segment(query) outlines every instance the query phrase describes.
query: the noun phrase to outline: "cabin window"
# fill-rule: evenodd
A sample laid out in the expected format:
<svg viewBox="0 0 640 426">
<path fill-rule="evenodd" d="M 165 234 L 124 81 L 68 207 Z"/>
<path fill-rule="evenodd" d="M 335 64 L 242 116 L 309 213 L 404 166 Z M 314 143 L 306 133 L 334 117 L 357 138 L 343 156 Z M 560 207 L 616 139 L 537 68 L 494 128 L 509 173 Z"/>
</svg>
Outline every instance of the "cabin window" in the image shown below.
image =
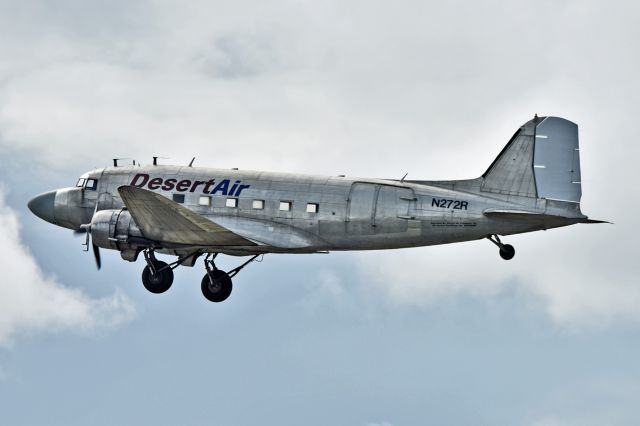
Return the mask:
<svg viewBox="0 0 640 426">
<path fill-rule="evenodd" d="M 200 196 L 199 199 L 199 205 L 204 206 L 210 206 L 211 204 L 211 197 L 209 196 Z"/>
<path fill-rule="evenodd" d="M 309 213 L 318 213 L 319 209 L 319 204 L 317 203 L 307 203 L 306 212 Z"/>
<path fill-rule="evenodd" d="M 263 210 L 264 208 L 265 201 L 263 200 L 253 200 L 252 203 L 252 208 L 258 210 Z"/>
<path fill-rule="evenodd" d="M 236 208 L 238 204 L 238 199 L 236 198 L 227 198 L 226 201 L 226 207 L 232 208 Z"/>
<path fill-rule="evenodd" d="M 77 183 L 76 186 L 77 187 L 83 187 L 86 179 L 84 178 L 80 178 Z"/>
<path fill-rule="evenodd" d="M 291 211 L 292 207 L 292 202 L 290 201 L 280 201 L 279 208 L 280 211 Z"/>
<path fill-rule="evenodd" d="M 172 197 L 174 202 L 182 204 L 184 204 L 185 200 L 185 195 L 183 194 L 173 194 Z"/>
<path fill-rule="evenodd" d="M 86 182 L 85 189 L 92 190 L 96 190 L 97 188 L 97 180 L 95 179 L 87 179 Z"/>
</svg>

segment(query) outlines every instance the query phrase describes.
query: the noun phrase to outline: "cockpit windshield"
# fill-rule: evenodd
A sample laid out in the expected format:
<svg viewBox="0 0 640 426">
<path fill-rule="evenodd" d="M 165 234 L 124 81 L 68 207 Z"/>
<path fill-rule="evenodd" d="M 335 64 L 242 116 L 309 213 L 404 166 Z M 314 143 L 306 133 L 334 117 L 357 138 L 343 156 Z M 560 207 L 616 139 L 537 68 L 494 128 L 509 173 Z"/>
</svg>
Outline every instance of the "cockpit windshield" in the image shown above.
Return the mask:
<svg viewBox="0 0 640 426">
<path fill-rule="evenodd" d="M 96 190 L 97 188 L 98 181 L 97 179 L 87 178 L 80 178 L 77 183 L 75 187 L 80 187 L 85 189 L 88 190 Z"/>
<path fill-rule="evenodd" d="M 99 182 L 95 179 L 91 179 L 91 178 L 86 180 L 85 189 L 90 190 L 96 190 L 97 188 L 97 182 Z"/>
</svg>

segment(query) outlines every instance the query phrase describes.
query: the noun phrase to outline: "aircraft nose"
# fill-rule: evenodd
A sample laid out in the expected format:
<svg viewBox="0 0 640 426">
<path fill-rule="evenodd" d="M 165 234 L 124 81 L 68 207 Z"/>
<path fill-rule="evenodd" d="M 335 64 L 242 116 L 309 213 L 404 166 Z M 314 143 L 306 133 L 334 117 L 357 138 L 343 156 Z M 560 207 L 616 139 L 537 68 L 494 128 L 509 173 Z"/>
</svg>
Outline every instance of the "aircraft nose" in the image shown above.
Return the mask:
<svg viewBox="0 0 640 426">
<path fill-rule="evenodd" d="M 29 201 L 28 206 L 32 213 L 44 220 L 51 223 L 54 223 L 54 209 L 56 193 L 58 191 L 50 191 L 37 196 Z"/>
</svg>

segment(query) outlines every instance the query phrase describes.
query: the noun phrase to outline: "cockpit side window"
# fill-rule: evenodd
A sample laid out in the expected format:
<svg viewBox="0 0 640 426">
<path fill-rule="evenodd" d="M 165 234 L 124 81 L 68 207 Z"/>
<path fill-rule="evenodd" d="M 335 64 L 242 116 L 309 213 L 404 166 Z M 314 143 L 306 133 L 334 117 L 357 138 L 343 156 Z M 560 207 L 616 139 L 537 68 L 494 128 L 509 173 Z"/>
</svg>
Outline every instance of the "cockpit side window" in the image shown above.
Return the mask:
<svg viewBox="0 0 640 426">
<path fill-rule="evenodd" d="M 86 180 L 85 178 L 80 178 L 77 183 L 76 186 L 77 187 L 83 187 Z"/>
<path fill-rule="evenodd" d="M 85 189 L 90 190 L 96 190 L 98 181 L 95 179 L 87 179 L 86 182 Z"/>
</svg>

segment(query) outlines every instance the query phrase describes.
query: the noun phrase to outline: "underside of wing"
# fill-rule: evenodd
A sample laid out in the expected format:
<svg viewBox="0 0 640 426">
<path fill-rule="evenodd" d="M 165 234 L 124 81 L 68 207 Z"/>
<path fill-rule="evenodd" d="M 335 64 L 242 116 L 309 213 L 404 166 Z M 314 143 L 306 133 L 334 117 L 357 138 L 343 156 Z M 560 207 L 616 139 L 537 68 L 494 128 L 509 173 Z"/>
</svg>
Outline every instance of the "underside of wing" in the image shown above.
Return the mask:
<svg viewBox="0 0 640 426">
<path fill-rule="evenodd" d="M 118 188 L 119 193 L 127 209 L 146 238 L 163 243 L 193 246 L 213 246 L 224 247 L 257 246 L 255 242 L 240 236 L 226 228 L 217 224 L 212 221 L 161 195 L 147 190 L 131 186 L 123 186 Z"/>
</svg>

